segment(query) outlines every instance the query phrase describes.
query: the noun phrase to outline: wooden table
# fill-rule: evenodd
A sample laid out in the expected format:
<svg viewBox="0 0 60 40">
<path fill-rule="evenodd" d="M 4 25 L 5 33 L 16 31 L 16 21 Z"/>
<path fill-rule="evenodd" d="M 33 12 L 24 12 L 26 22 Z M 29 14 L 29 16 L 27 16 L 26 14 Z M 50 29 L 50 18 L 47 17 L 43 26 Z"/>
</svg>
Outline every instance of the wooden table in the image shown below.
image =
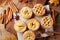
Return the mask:
<svg viewBox="0 0 60 40">
<path fill-rule="evenodd" d="M 53 6 L 52 9 L 53 7 L 56 11 L 57 13 L 58 11 L 58 16 L 56 18 L 56 23 L 54 27 L 55 32 L 56 31 L 59 31 L 60 33 L 60 6 L 56 7 Z M 25 3 L 21 3 L 21 2 L 16 4 L 15 2 L 15 4 L 19 10 L 23 7 L 21 6 L 26 6 L 26 4 L 31 7 L 33 7 L 34 4 L 39 3 L 40 3 L 42 2 L 38 0 L 33 0 L 35 1 L 28 2 L 27 1 L 25 5 Z M 6 24 L 6 30 L 10 32 L 15 34 L 16 36 L 16 32 L 13 27 L 15 26 L 13 26 L 14 24 L 14 20 L 12 19 L 8 24 L 7 26 Z M 55 35 L 56 39 L 51 37 L 50 37 L 45 40 L 49 39 L 48 40 L 50 39 L 51 40 L 60 40 L 60 35 Z M 43 4 L 45 4 L 46 0 L 43 2 L 41 3 Z M 31 4 L 32 2 L 33 4 L 33 5 Z M 15 0 L 15 1 L 16 1 L 17 0 Z M 18 4 L 18 5 L 17 6 L 17 4 Z M 40 40 L 40 39 L 39 38 L 39 40 Z M 42 40 L 43 40 L 43 39 L 42 38 Z"/>
</svg>

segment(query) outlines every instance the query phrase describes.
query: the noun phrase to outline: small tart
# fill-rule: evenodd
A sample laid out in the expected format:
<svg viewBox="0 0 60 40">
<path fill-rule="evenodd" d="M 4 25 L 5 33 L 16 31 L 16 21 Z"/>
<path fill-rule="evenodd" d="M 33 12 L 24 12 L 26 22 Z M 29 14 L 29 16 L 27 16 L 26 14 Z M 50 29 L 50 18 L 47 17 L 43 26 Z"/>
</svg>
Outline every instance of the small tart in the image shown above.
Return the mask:
<svg viewBox="0 0 60 40">
<path fill-rule="evenodd" d="M 28 20 L 28 24 L 27 24 L 29 29 L 34 31 L 38 29 L 40 25 L 40 24 L 35 18 L 31 18 L 33 19 Z"/>
<path fill-rule="evenodd" d="M 23 21 L 19 20 L 15 22 L 17 23 L 14 24 L 14 29 L 18 32 L 24 32 L 26 29 L 26 25 Z"/>
<path fill-rule="evenodd" d="M 43 16 L 41 23 L 43 27 L 44 28 L 48 28 L 52 27 L 53 23 L 53 21 L 52 17 L 46 16 L 44 18 Z"/>
<path fill-rule="evenodd" d="M 23 7 L 20 12 L 21 16 L 25 18 L 31 18 L 32 16 L 32 10 L 28 7 Z"/>
<path fill-rule="evenodd" d="M 24 40 L 35 40 L 35 36 L 34 32 L 30 31 L 26 31 L 23 35 L 24 36 Z"/>
<path fill-rule="evenodd" d="M 36 4 L 33 9 L 34 14 L 37 16 L 41 16 L 45 14 L 45 9 L 43 5 L 41 4 Z"/>
</svg>

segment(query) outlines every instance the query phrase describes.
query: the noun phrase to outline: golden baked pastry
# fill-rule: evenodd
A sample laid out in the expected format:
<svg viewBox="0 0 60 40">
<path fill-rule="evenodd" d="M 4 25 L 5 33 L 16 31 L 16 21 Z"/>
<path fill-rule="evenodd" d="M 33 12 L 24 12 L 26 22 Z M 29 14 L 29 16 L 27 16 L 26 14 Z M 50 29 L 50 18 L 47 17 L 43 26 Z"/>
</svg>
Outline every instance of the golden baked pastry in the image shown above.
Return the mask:
<svg viewBox="0 0 60 40">
<path fill-rule="evenodd" d="M 34 14 L 37 16 L 41 16 L 45 14 L 45 9 L 43 5 L 41 4 L 36 4 L 33 9 Z"/>
<path fill-rule="evenodd" d="M 35 40 L 35 36 L 34 32 L 30 31 L 26 31 L 23 35 L 24 36 L 24 40 Z"/>
<path fill-rule="evenodd" d="M 23 21 L 19 20 L 15 22 L 17 23 L 14 24 L 14 29 L 18 32 L 24 32 L 26 29 L 26 25 Z"/>
<path fill-rule="evenodd" d="M 31 19 L 27 21 L 29 22 L 27 24 L 29 29 L 34 31 L 38 29 L 40 25 L 40 23 L 34 18 Z"/>
<path fill-rule="evenodd" d="M 25 18 L 31 18 L 33 13 L 32 14 L 32 10 L 28 7 L 23 7 L 20 12 L 21 16 Z"/>
<path fill-rule="evenodd" d="M 53 23 L 53 21 L 52 17 L 46 16 L 42 18 L 41 23 L 43 27 L 44 28 L 48 28 L 52 27 Z"/>
<path fill-rule="evenodd" d="M 50 5 L 51 4 L 54 4 L 55 6 L 59 4 L 59 0 L 49 0 Z"/>
</svg>

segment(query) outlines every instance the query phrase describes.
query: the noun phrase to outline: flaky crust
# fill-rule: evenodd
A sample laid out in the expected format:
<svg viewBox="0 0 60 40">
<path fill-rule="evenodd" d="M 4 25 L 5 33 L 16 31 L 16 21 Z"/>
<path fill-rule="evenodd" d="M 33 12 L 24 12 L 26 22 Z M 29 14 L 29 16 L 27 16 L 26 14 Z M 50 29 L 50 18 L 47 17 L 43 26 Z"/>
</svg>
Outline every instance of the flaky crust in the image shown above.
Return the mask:
<svg viewBox="0 0 60 40">
<path fill-rule="evenodd" d="M 37 4 L 33 7 L 33 11 L 36 16 L 41 16 L 45 14 L 45 9 L 43 5 L 41 4 Z"/>
<path fill-rule="evenodd" d="M 35 40 L 35 33 L 31 31 L 27 31 L 22 35 L 24 36 L 24 40 Z"/>
<path fill-rule="evenodd" d="M 25 18 L 31 18 L 32 16 L 32 10 L 28 7 L 23 7 L 20 12 L 21 16 Z"/>
<path fill-rule="evenodd" d="M 15 22 L 17 23 L 14 24 L 14 29 L 18 32 L 24 32 L 26 29 L 26 25 L 23 21 L 19 20 Z"/>
<path fill-rule="evenodd" d="M 52 17 L 46 16 L 44 18 L 43 16 L 41 23 L 44 29 L 45 28 L 49 28 L 53 26 L 53 21 Z"/>
<path fill-rule="evenodd" d="M 29 22 L 27 24 L 29 29 L 34 31 L 38 29 L 40 27 L 40 23 L 38 22 L 39 21 L 34 18 L 31 19 L 27 21 Z"/>
</svg>

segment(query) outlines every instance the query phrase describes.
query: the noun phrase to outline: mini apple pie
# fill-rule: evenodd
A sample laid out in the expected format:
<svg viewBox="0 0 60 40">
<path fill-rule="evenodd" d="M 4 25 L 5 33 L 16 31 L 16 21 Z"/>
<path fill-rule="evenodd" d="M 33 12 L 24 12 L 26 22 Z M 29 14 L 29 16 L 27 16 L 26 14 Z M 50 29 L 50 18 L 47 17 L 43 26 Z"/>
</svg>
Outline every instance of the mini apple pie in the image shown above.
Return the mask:
<svg viewBox="0 0 60 40">
<path fill-rule="evenodd" d="M 40 25 L 40 23 L 34 18 L 33 18 L 29 20 L 27 26 L 28 24 L 28 27 L 29 29 L 34 31 L 38 29 Z"/>
<path fill-rule="evenodd" d="M 16 21 L 16 23 L 14 25 L 14 29 L 18 32 L 24 32 L 26 29 L 26 24 L 20 20 Z"/>
<path fill-rule="evenodd" d="M 34 32 L 30 31 L 26 31 L 23 35 L 24 36 L 24 40 L 35 40 L 35 36 Z"/>
<path fill-rule="evenodd" d="M 32 16 L 32 10 L 28 7 L 23 7 L 20 12 L 21 16 L 25 18 L 31 18 Z"/>
<path fill-rule="evenodd" d="M 45 14 L 45 9 L 43 5 L 41 4 L 36 4 L 33 9 L 34 14 L 37 16 L 41 16 Z"/>
<path fill-rule="evenodd" d="M 52 27 L 53 23 L 53 21 L 52 17 L 46 16 L 44 18 L 43 16 L 41 23 L 43 27 L 44 28 L 48 28 Z"/>
</svg>

